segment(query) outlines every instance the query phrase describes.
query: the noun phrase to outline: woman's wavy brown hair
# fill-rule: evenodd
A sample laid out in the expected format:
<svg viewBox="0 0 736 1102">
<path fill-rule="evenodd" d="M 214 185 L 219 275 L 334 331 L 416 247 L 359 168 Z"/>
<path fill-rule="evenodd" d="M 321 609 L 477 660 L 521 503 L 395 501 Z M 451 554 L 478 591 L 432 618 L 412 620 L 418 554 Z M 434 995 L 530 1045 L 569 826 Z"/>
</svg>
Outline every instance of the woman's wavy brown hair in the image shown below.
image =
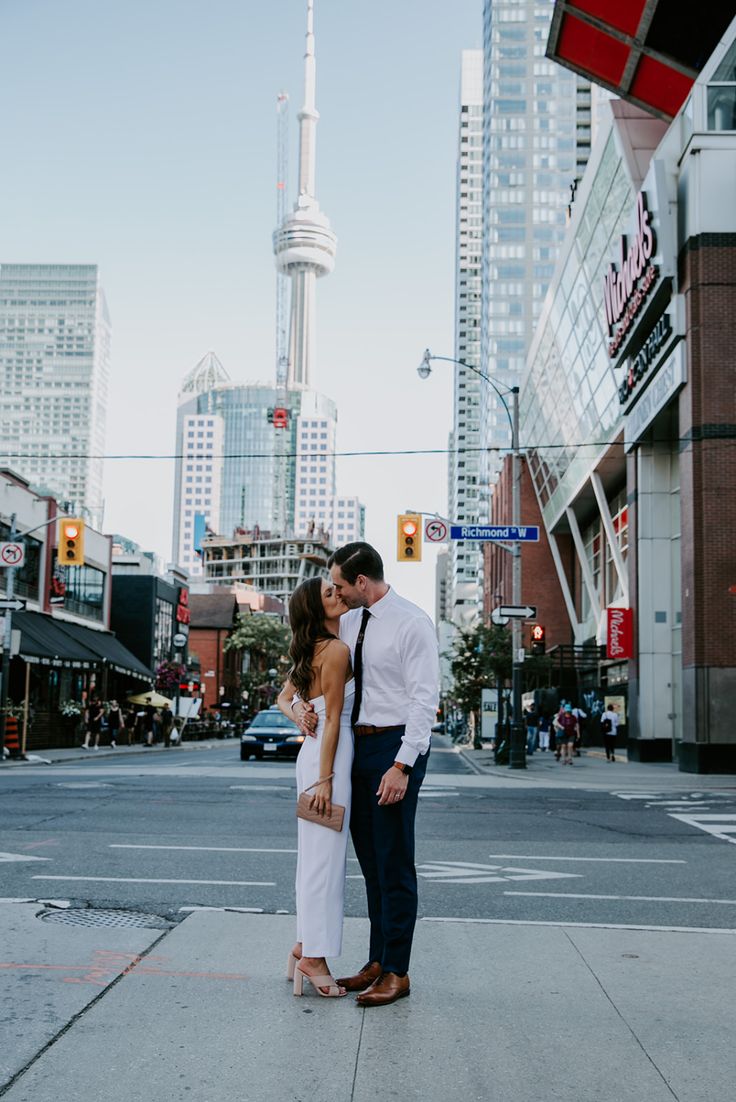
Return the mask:
<svg viewBox="0 0 736 1102">
<path fill-rule="evenodd" d="M 289 654 L 292 664 L 288 677 L 302 699 L 307 699 L 313 678 L 313 662 L 316 645 L 321 641 L 335 638 L 334 634 L 328 631 L 325 624 L 325 614 L 321 596 L 322 578 L 314 577 L 300 584 L 293 593 L 289 602 L 289 616 L 292 633 L 292 639 L 289 649 Z"/>
</svg>

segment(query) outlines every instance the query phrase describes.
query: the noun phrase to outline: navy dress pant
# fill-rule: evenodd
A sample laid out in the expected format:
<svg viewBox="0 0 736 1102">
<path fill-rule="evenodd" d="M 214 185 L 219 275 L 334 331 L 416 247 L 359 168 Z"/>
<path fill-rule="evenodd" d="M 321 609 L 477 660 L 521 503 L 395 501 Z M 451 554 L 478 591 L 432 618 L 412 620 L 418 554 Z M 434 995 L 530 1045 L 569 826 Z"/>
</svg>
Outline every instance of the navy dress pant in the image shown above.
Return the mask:
<svg viewBox="0 0 736 1102">
<path fill-rule="evenodd" d="M 396 727 L 375 735 L 356 736 L 352 776 L 352 802 L 350 828 L 355 851 L 365 880 L 370 927 L 369 960 L 381 963 L 385 972 L 408 973 L 413 936 L 417 913 L 417 879 L 414 861 L 415 855 L 414 830 L 419 791 L 426 772 L 429 753 L 418 758 L 410 775 L 405 797 L 396 803 L 379 807 L 377 792 L 382 777 L 396 759 L 405 727 Z"/>
</svg>

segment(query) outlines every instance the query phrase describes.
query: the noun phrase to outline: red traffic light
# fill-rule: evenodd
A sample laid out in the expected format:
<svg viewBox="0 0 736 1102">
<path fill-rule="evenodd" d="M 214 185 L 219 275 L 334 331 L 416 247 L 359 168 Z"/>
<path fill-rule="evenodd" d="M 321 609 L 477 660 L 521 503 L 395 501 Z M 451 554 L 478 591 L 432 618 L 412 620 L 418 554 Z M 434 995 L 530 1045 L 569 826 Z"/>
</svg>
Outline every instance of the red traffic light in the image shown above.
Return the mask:
<svg viewBox="0 0 736 1102">
<path fill-rule="evenodd" d="M 411 537 L 415 535 L 417 531 L 417 524 L 411 520 L 406 520 L 402 526 L 402 530 L 405 536 Z"/>
</svg>

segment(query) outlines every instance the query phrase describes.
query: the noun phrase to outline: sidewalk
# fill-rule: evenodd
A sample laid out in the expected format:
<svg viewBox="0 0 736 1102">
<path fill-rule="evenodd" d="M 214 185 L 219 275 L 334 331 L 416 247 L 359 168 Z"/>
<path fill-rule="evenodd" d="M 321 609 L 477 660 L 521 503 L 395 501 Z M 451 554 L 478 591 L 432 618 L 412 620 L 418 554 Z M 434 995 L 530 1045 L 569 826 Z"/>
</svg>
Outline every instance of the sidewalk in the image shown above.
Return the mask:
<svg viewBox="0 0 736 1102">
<path fill-rule="evenodd" d="M 294 917 L 214 911 L 195 912 L 171 931 L 53 925 L 38 919 L 39 904 L 0 903 L 3 932 L 0 1061 L 0 1093 L 7 1102 L 51 1102 L 74 1098 L 112 1102 L 233 1102 L 363 1102 L 396 1097 L 437 1102 L 633 1102 L 731 1102 L 736 1073 L 730 1013 L 736 932 L 708 934 L 424 920 L 418 923 L 412 970 L 413 995 L 387 1008 L 360 1010 L 350 995 L 344 999 L 294 998 L 284 976 L 285 955 L 294 937 Z M 348 918 L 338 974 L 364 963 L 367 921 Z"/>
<path fill-rule="evenodd" d="M 604 751 L 595 748 L 583 749 L 579 758 L 574 758 L 572 767 L 564 766 L 556 760 L 554 753 L 537 751 L 526 757 L 526 769 L 512 769 L 507 765 L 496 765 L 493 751 L 486 747 L 478 750 L 458 745 L 456 749 L 476 774 L 497 778 L 502 778 L 522 783 L 544 785 L 587 786 L 611 788 L 650 787 L 655 790 L 668 789 L 720 789 L 736 787 L 736 774 L 693 774 L 681 772 L 676 762 L 659 762 L 645 763 L 626 760 L 625 750 L 617 755 L 615 762 L 607 762 Z"/>
<path fill-rule="evenodd" d="M 149 756 L 156 753 L 172 754 L 182 749 L 189 751 L 210 750 L 229 742 L 236 743 L 236 739 L 210 739 L 201 741 L 186 741 L 182 744 L 165 748 L 161 743 L 150 747 L 138 743 L 132 746 L 122 745 L 115 748 L 101 747 L 97 750 L 84 750 L 81 746 L 35 750 L 27 753 L 26 760 L 8 759 L 0 762 L 0 766 L 27 767 L 36 764 L 50 764 L 84 760 L 98 760 L 116 756 L 123 757 L 141 754 Z"/>
</svg>

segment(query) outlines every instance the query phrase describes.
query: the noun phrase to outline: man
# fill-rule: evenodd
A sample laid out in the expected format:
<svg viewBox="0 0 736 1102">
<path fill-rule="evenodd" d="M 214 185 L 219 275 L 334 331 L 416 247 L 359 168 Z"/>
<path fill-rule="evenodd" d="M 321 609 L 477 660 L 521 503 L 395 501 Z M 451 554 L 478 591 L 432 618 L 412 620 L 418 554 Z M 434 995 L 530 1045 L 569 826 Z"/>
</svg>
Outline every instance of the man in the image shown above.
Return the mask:
<svg viewBox="0 0 736 1102">
<path fill-rule="evenodd" d="M 536 748 L 539 718 L 535 704 L 532 703 L 530 707 L 523 710 L 523 718 L 525 722 L 527 731 L 527 755 L 533 754 Z"/>
<path fill-rule="evenodd" d="M 383 562 L 377 551 L 365 542 L 353 542 L 337 550 L 328 561 L 335 590 L 351 611 L 341 617 L 340 636 L 350 646 L 356 688 L 352 719 L 355 739 L 352 787 L 351 837 L 365 879 L 370 927 L 369 960 L 356 975 L 338 979 L 337 984 L 357 993 L 360 1006 L 384 1006 L 410 994 L 408 969 L 417 911 L 414 826 L 419 790 L 426 771 L 431 733 L 438 705 L 439 667 L 437 640 L 432 622 L 422 610 L 396 593 L 384 580 Z M 316 721 L 308 706 L 299 703 L 293 711 L 304 732 L 312 733 Z"/>
<path fill-rule="evenodd" d="M 611 702 L 601 716 L 601 728 L 603 735 L 607 761 L 615 762 L 615 746 L 620 717 L 616 710 L 617 705 Z"/>
</svg>

